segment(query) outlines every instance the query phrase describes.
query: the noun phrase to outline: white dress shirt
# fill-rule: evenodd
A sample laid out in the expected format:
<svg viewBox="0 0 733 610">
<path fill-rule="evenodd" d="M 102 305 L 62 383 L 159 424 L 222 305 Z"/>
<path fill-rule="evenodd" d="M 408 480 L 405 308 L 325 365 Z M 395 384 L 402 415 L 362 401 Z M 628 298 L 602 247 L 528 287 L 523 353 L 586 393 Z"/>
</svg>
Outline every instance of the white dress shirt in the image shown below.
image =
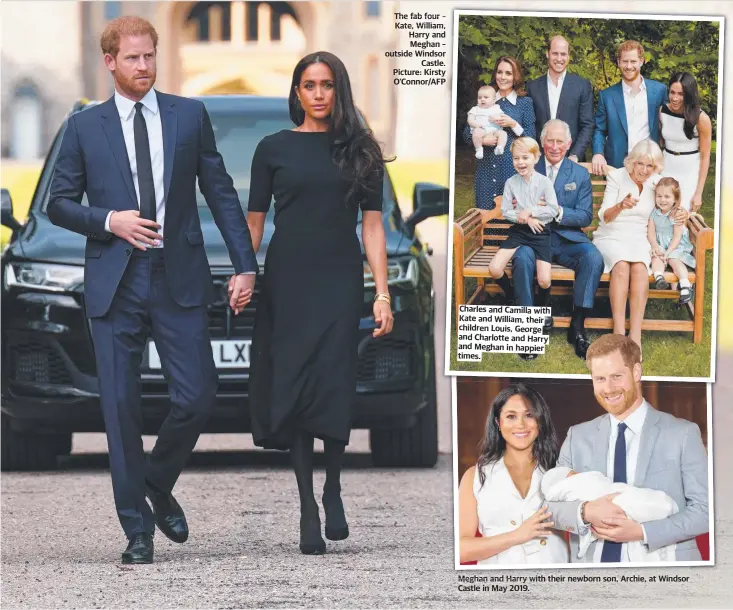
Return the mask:
<svg viewBox="0 0 733 610">
<path fill-rule="evenodd" d="M 489 537 L 511 532 L 521 526 L 523 522 L 531 517 L 544 503 L 541 487 L 543 472 L 539 467 L 534 469 L 528 493 L 522 498 L 511 477 L 502 457 L 496 462 L 482 468 L 486 477 L 483 486 L 480 485 L 478 465 L 474 474 L 473 489 L 477 504 L 478 528 L 482 536 Z M 550 530 L 551 534 L 545 539 L 535 539 L 509 548 L 491 557 L 477 561 L 478 565 L 500 565 L 548 564 L 553 563 L 564 564 L 569 562 L 569 550 L 562 533 L 555 530 Z"/>
<path fill-rule="evenodd" d="M 512 90 L 510 94 L 504 98 L 508 101 L 513 105 L 516 105 L 518 97 L 516 91 Z M 516 125 L 511 128 L 517 137 L 521 136 L 523 132 L 523 128 L 516 119 Z M 497 95 L 497 103 L 499 99 L 502 99 L 502 95 Z"/>
<path fill-rule="evenodd" d="M 626 449 L 626 467 L 627 483 L 632 486 L 635 484 L 635 477 L 642 429 L 650 405 L 644 399 L 641 405 L 623 421 L 627 426 L 625 431 Z M 616 440 L 618 435 L 618 426 L 621 422 L 613 416 L 609 415 L 611 425 L 610 428 L 609 445 L 606 463 L 606 474 L 612 481 L 614 476 L 614 457 Z M 603 545 L 600 540 L 596 546 L 593 559 L 593 563 L 601 563 Z M 623 543 L 621 551 L 621 562 L 630 562 L 628 543 Z M 643 542 L 646 543 L 646 534 L 642 524 Z M 583 531 L 578 530 L 581 535 L 586 531 L 588 526 L 583 525 Z"/>
<path fill-rule="evenodd" d="M 641 76 L 641 81 L 640 90 L 636 95 L 632 95 L 632 88 L 622 81 L 622 86 L 628 129 L 628 152 L 630 152 L 637 143 L 650 137 L 650 128 L 648 114 L 648 104 L 645 81 Z"/>
<path fill-rule="evenodd" d="M 553 187 L 563 162 L 562 158 L 558 163 L 554 165 L 550 163 L 546 156 L 545 158 L 546 176 L 552 181 Z M 558 212 L 555 218 L 555 222 L 560 222 L 563 216 L 563 207 L 558 204 Z M 550 171 L 552 168 L 552 172 Z M 549 82 L 549 75 L 548 80 Z"/>
<path fill-rule="evenodd" d="M 156 221 L 161 227 L 158 233 L 164 236 L 165 201 L 164 192 L 164 150 L 161 119 L 155 90 L 151 89 L 140 101 L 143 105 L 142 111 L 147 127 L 156 203 Z M 114 99 L 118 111 L 139 208 L 140 200 L 134 133 L 135 102 L 123 96 L 115 90 Z M 105 228 L 110 233 L 110 219 L 112 212 L 106 217 Z M 162 241 L 158 247 L 163 247 Z"/>
<path fill-rule="evenodd" d="M 567 72 L 564 70 L 559 77 L 557 86 L 553 83 L 548 70 L 547 79 L 547 85 L 550 108 L 550 119 L 557 119 L 557 111 L 562 88 L 565 78 Z"/>
</svg>

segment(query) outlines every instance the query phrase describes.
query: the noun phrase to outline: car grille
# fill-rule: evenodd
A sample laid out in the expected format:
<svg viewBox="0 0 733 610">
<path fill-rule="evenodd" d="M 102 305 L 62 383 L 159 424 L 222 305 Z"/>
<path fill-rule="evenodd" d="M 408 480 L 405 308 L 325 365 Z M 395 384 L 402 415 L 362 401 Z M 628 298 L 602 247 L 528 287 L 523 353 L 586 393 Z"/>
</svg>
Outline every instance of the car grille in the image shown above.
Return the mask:
<svg viewBox="0 0 733 610">
<path fill-rule="evenodd" d="M 10 345 L 6 353 L 10 361 L 10 369 L 12 378 L 20 382 L 60 385 L 71 385 L 71 376 L 63 360 L 59 354 L 52 346 L 38 342 L 18 342 Z"/>
<path fill-rule="evenodd" d="M 370 341 L 359 359 L 357 378 L 358 383 L 378 381 L 391 381 L 411 378 L 414 374 L 415 368 L 412 349 L 413 343 L 407 339 L 386 336 L 377 340 Z"/>
</svg>

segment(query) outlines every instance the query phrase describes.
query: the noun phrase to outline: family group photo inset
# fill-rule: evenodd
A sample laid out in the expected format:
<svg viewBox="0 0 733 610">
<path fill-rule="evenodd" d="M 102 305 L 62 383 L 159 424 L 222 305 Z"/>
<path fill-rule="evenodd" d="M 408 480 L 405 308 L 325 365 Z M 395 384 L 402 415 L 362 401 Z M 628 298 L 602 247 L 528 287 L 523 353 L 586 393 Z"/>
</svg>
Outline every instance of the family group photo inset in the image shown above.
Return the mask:
<svg viewBox="0 0 733 610">
<path fill-rule="evenodd" d="M 501 569 L 512 568 L 689 566 L 714 564 L 711 415 L 710 384 L 643 380 L 639 347 L 630 338 L 608 333 L 592 343 L 587 353 L 592 367 L 592 381 L 505 377 L 484 378 L 456 377 L 454 406 L 455 544 L 457 569 Z"/>
<path fill-rule="evenodd" d="M 714 380 L 718 238 L 723 30 L 723 18 L 584 14 L 569 17 L 558 13 L 454 12 L 454 60 L 451 177 L 452 250 L 448 273 L 453 296 L 447 310 L 446 374 L 588 375 L 584 361 L 590 343 L 608 332 L 628 337 L 638 345 L 648 379 Z M 461 323 L 461 306 L 489 306 L 551 308 L 543 321 L 544 349 L 485 350 Z M 478 356 L 464 357 L 469 345 Z"/>
</svg>

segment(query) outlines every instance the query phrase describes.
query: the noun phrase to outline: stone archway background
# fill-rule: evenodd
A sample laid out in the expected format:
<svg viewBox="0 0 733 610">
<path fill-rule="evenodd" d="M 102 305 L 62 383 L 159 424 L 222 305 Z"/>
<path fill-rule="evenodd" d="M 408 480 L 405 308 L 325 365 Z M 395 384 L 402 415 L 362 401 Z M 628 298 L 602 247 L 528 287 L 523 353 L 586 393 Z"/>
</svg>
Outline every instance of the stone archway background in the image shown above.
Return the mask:
<svg viewBox="0 0 733 610">
<path fill-rule="evenodd" d="M 156 22 L 159 27 L 161 44 L 158 55 L 165 68 L 165 90 L 188 96 L 216 93 L 244 93 L 273 96 L 286 95 L 289 88 L 292 69 L 300 57 L 313 47 L 318 30 L 317 15 L 323 3 L 295 2 L 290 5 L 298 20 L 299 32 L 295 31 L 291 22 L 281 41 L 269 41 L 269 23 L 265 18 L 269 9 L 262 3 L 259 10 L 263 11 L 259 30 L 263 35 L 259 41 L 245 41 L 244 3 L 233 2 L 231 8 L 231 25 L 232 41 L 192 42 L 186 19 L 197 2 L 159 2 L 156 11 Z"/>
</svg>

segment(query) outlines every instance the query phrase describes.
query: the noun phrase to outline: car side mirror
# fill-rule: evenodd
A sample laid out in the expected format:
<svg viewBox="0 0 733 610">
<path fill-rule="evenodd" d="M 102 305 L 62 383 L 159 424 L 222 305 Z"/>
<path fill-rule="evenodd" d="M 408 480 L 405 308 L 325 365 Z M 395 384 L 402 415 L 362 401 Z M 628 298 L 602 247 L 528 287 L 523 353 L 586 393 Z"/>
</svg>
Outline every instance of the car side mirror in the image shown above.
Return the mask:
<svg viewBox="0 0 733 610">
<path fill-rule="evenodd" d="M 423 182 L 415 184 L 413 195 L 413 212 L 405 221 L 411 229 L 424 220 L 431 217 L 446 215 L 449 211 L 449 189 L 445 187 L 431 183 L 426 183 Z"/>
<path fill-rule="evenodd" d="M 8 189 L 2 188 L 1 191 L 0 224 L 9 228 L 14 232 L 19 230 L 22 226 L 15 218 L 13 215 L 13 208 L 12 199 Z"/>
</svg>

